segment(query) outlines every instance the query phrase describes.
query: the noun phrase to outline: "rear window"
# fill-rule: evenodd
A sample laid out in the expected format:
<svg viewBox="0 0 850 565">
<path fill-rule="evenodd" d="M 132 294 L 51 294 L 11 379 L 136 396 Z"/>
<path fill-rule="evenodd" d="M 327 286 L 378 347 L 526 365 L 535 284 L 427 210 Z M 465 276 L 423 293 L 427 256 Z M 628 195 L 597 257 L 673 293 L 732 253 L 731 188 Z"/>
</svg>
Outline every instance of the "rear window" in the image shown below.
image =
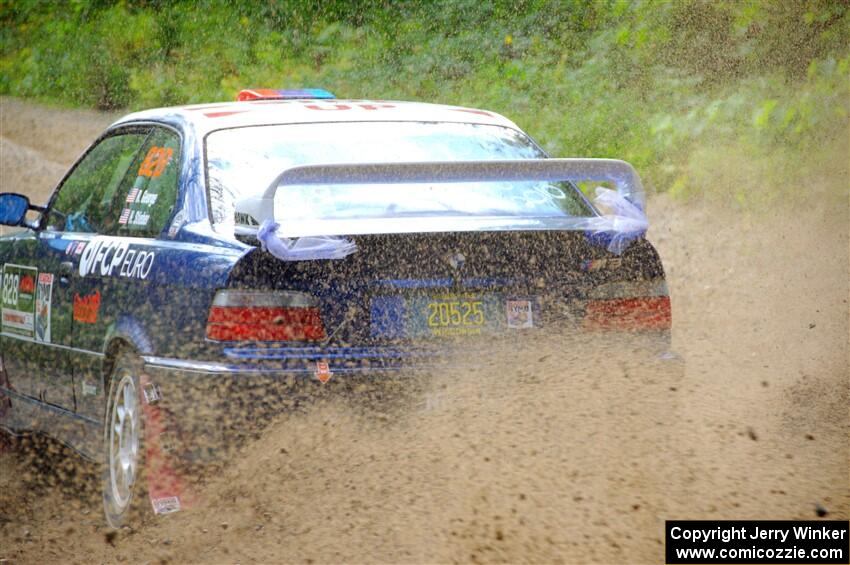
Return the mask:
<svg viewBox="0 0 850 565">
<path fill-rule="evenodd" d="M 278 174 L 287 168 L 305 164 L 533 159 L 547 157 L 529 138 L 518 131 L 500 126 L 453 123 L 383 122 L 347 122 L 259 126 L 215 131 L 208 135 L 206 142 L 207 176 L 214 223 L 219 231 L 233 233 L 234 226 L 257 226 L 257 220 L 240 209 L 240 200 L 261 195 Z M 279 188 L 275 201 L 275 217 L 282 225 L 305 224 L 315 221 L 338 220 L 373 220 L 407 218 L 495 217 L 500 218 L 566 218 L 594 214 L 577 190 L 568 182 L 424 183 L 400 185 L 289 186 Z"/>
</svg>

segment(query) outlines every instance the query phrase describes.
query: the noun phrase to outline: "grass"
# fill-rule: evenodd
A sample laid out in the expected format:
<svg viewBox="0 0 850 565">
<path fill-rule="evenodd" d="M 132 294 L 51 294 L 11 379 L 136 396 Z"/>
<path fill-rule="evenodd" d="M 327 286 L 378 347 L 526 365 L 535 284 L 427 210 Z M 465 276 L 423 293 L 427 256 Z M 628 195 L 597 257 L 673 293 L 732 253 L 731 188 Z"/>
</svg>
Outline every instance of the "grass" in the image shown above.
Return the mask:
<svg viewBox="0 0 850 565">
<path fill-rule="evenodd" d="M 325 2 L 234 3 L 212 0 L 191 3 L 163 0 L 46 2 L 1 0 L 0 93 L 73 106 L 128 109 L 233 99 L 240 88 L 319 86 L 345 97 L 433 101 L 487 108 L 505 114 L 537 138 L 553 156 L 621 157 L 636 165 L 650 188 L 680 197 L 712 195 L 754 208 L 784 197 L 825 169 L 847 161 L 850 86 L 849 4 L 819 0 L 789 0 L 780 3 L 685 0 L 670 3 L 618 0 L 593 2 L 534 0 L 516 2 L 459 0 L 435 2 Z M 832 192 L 843 196 L 848 192 L 846 166 L 840 170 Z M 741 184 L 734 170 L 755 181 Z"/>
</svg>

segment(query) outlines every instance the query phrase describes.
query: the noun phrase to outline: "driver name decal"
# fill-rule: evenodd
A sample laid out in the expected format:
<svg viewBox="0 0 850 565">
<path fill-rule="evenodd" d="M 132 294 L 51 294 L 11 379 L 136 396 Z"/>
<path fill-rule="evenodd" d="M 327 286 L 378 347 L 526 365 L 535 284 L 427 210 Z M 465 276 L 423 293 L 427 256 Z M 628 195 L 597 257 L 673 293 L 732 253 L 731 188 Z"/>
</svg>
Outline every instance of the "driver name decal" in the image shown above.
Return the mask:
<svg viewBox="0 0 850 565">
<path fill-rule="evenodd" d="M 95 237 L 86 247 L 80 258 L 79 271 L 80 276 L 94 275 L 105 276 L 116 276 L 130 278 L 143 279 L 147 278 L 155 260 L 155 252 L 132 247 L 128 241 L 103 237 Z"/>
</svg>

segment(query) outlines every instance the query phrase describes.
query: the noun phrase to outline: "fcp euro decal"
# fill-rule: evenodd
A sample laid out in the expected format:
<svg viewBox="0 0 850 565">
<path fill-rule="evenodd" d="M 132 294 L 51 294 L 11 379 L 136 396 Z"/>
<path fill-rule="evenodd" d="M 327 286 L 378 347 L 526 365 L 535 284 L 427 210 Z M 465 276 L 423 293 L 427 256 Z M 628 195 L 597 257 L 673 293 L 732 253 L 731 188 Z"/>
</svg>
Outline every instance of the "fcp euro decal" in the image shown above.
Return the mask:
<svg viewBox="0 0 850 565">
<path fill-rule="evenodd" d="M 127 240 L 102 237 L 95 237 L 85 248 L 80 258 L 79 273 L 82 277 L 90 274 L 104 276 L 116 276 L 141 279 L 146 279 L 155 261 L 155 253 L 132 247 Z"/>
</svg>

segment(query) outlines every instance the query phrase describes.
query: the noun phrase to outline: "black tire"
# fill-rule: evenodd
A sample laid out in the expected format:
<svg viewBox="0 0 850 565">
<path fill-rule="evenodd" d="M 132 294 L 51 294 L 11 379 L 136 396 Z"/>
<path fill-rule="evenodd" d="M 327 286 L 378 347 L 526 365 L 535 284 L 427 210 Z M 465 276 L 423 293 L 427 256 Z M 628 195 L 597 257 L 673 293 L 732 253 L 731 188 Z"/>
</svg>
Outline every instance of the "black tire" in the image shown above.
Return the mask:
<svg viewBox="0 0 850 565">
<path fill-rule="evenodd" d="M 144 439 L 142 393 L 139 378 L 143 366 L 141 360 L 129 351 L 121 351 L 115 360 L 109 379 L 105 411 L 101 484 L 105 517 L 107 524 L 116 529 L 133 522 L 139 523 L 146 501 L 144 473 Z"/>
<path fill-rule="evenodd" d="M 17 452 L 19 449 L 20 439 L 10 432 L 0 428 L 0 454 Z"/>
</svg>

